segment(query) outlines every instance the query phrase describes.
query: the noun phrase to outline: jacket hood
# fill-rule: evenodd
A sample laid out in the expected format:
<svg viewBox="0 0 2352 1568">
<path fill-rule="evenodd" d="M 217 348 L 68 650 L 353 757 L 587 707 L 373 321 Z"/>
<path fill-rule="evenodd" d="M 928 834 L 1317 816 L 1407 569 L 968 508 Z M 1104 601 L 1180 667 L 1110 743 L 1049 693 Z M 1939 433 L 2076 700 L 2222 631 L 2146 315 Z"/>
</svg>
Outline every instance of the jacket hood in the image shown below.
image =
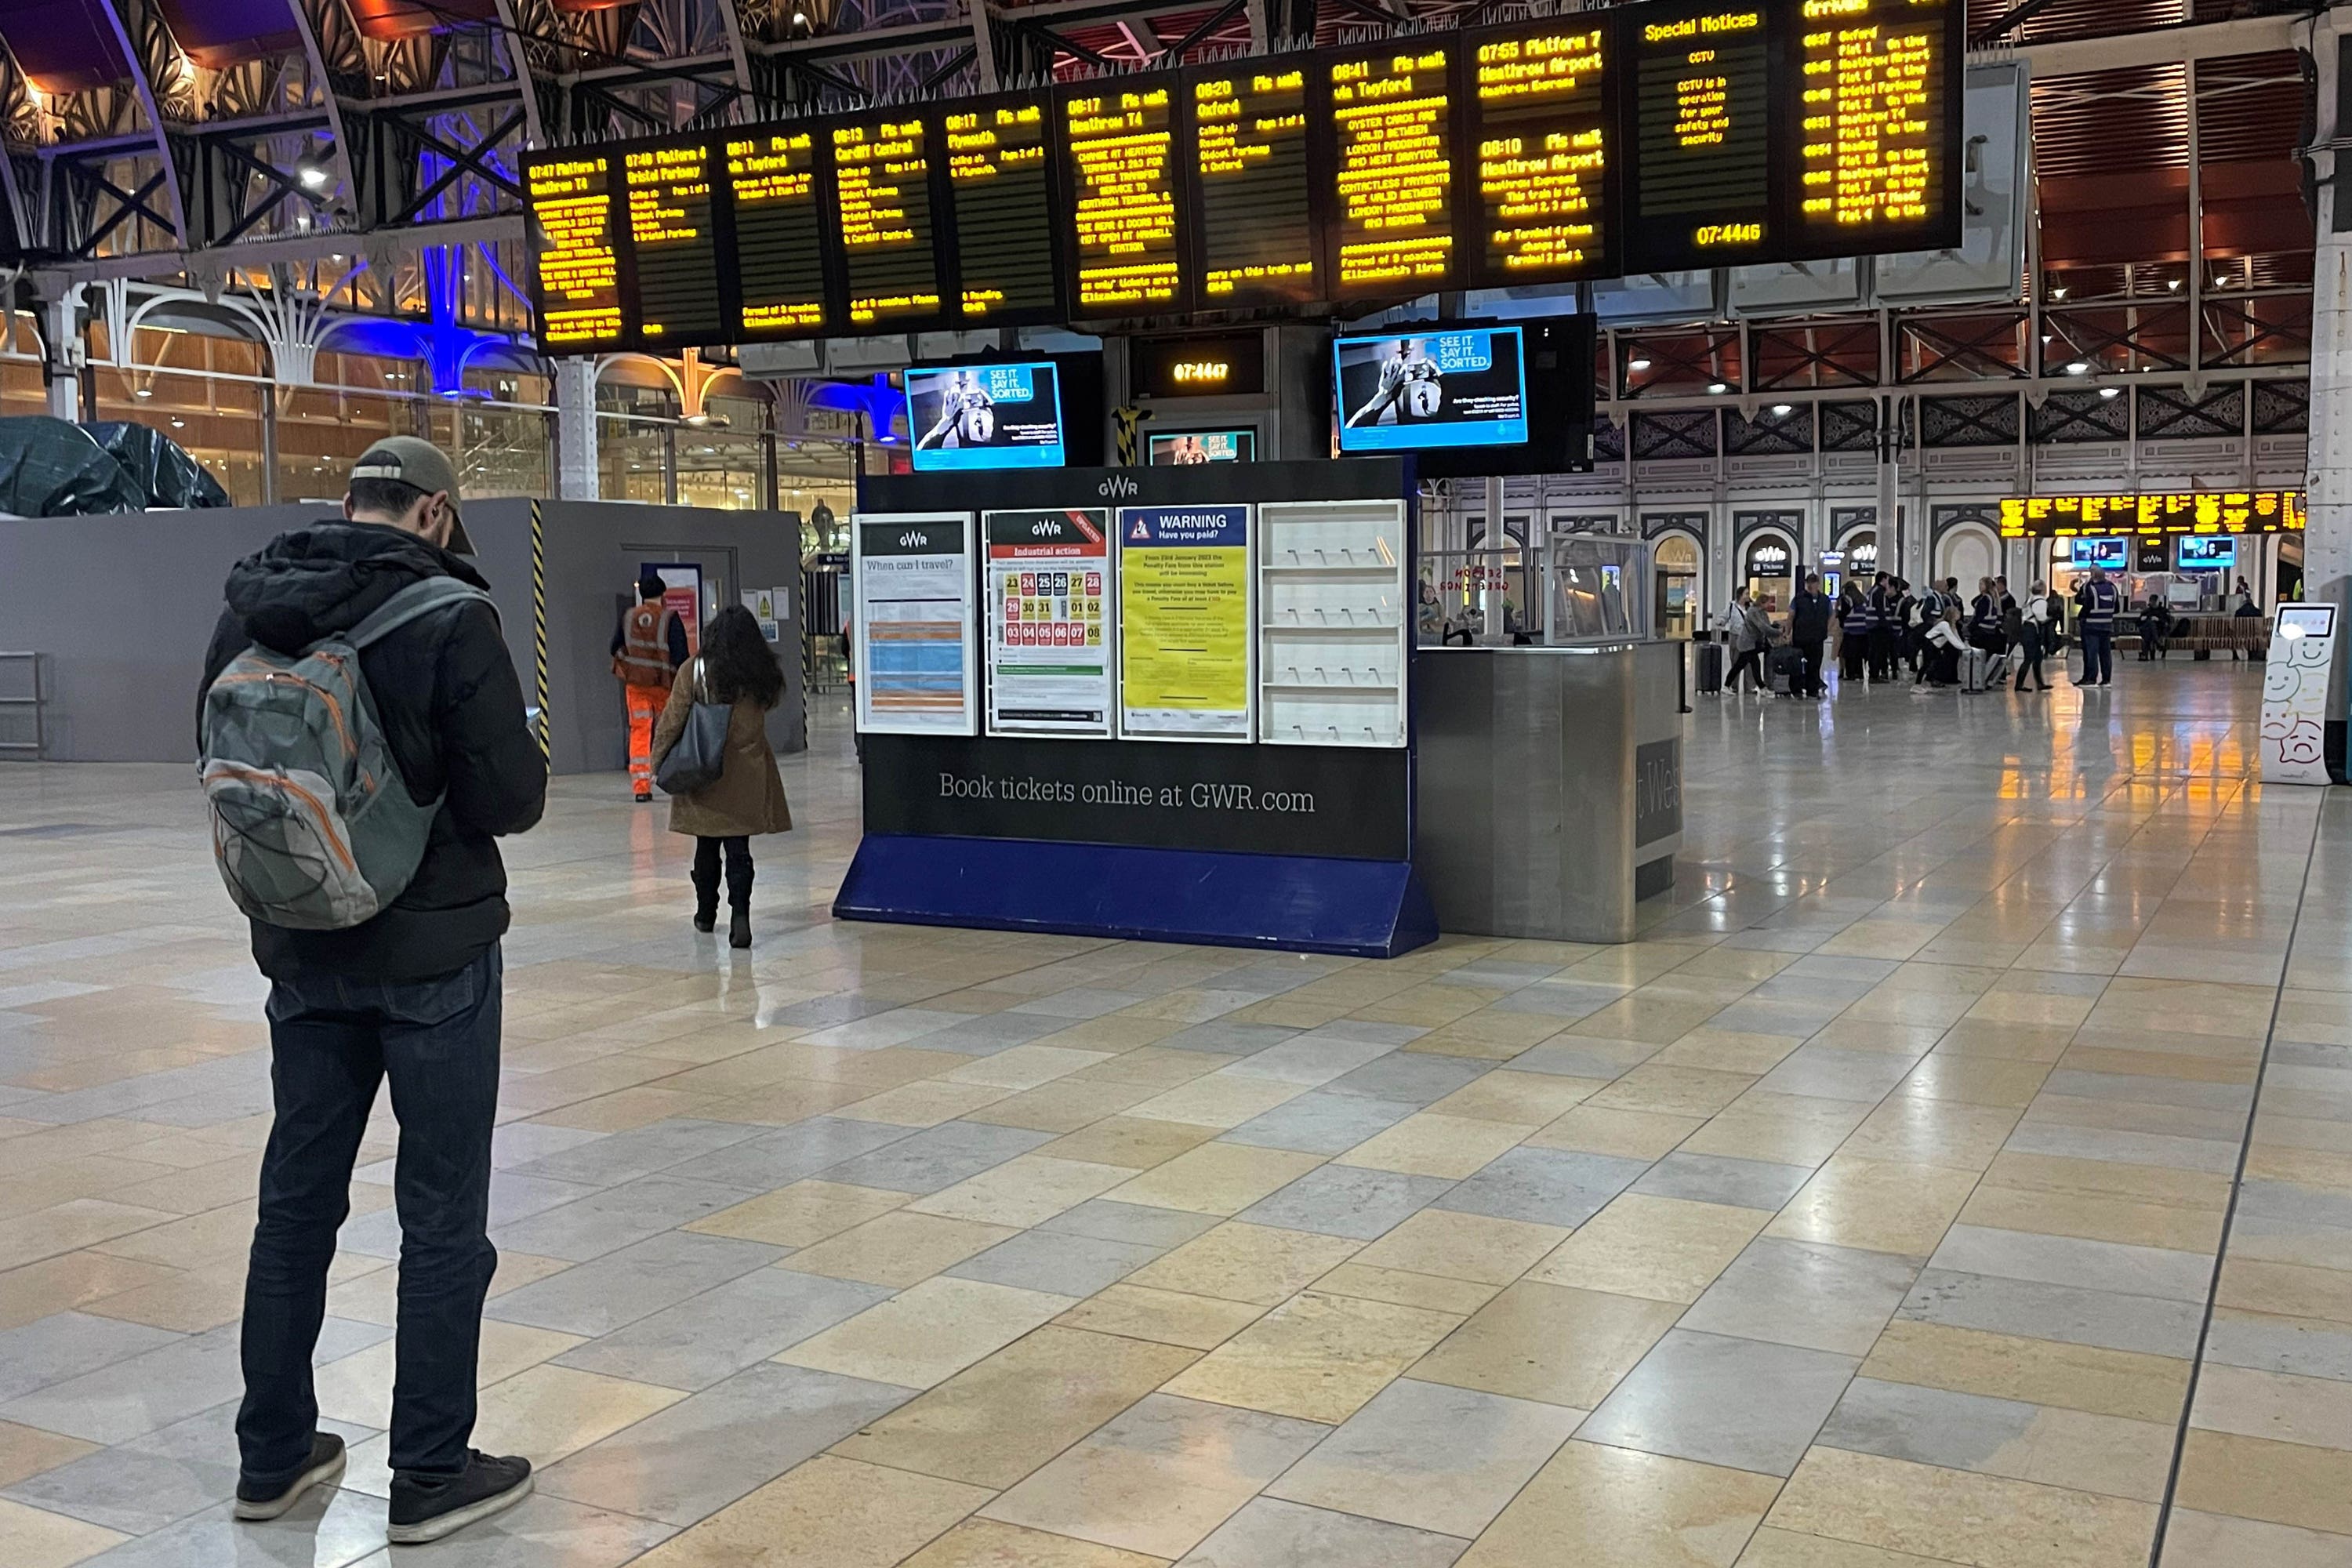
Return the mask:
<svg viewBox="0 0 2352 1568">
<path fill-rule="evenodd" d="M 331 634 L 350 629 L 408 584 L 434 576 L 449 575 L 487 590 L 487 581 L 465 560 L 391 526 L 336 520 L 289 532 L 232 567 L 224 590 L 228 607 L 252 641 L 282 653 L 293 653 Z"/>
</svg>

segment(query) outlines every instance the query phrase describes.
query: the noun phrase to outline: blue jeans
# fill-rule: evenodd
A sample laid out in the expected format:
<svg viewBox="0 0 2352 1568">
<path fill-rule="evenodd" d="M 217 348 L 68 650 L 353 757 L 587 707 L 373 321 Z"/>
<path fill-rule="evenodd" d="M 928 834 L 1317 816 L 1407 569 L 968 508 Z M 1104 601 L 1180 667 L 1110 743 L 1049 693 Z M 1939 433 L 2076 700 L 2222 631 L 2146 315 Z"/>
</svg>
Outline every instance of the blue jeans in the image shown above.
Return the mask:
<svg viewBox="0 0 2352 1568">
<path fill-rule="evenodd" d="M 2112 630 L 2095 630 L 2085 627 L 2081 634 L 2084 662 L 2084 683 L 2106 683 L 2112 679 Z"/>
<path fill-rule="evenodd" d="M 353 1162 L 380 1083 L 388 1077 L 401 1133 L 394 1186 L 402 1232 L 390 1468 L 451 1474 L 464 1468 L 474 1422 L 481 1309 L 497 1258 L 486 1234 L 492 1133 L 499 1074 L 502 955 L 495 944 L 465 969 L 436 980 L 413 983 L 360 982 L 325 974 L 276 983 L 267 1007 L 272 1036 L 275 1121 L 261 1169 L 258 1218 L 250 1256 L 241 1345 L 246 1393 L 236 1422 L 244 1477 L 261 1483 L 289 1480 L 305 1467 L 318 1415 L 310 1363 L 324 1313 L 328 1269 L 345 1215 Z"/>
</svg>

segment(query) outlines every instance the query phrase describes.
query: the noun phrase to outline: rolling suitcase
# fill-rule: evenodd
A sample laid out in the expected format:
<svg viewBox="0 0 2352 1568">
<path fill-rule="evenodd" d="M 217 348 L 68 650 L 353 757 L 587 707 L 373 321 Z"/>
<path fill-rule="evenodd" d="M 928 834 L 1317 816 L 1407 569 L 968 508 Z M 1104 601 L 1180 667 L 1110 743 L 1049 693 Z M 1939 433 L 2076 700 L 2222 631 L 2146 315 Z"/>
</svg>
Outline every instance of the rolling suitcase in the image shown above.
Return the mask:
<svg viewBox="0 0 2352 1568">
<path fill-rule="evenodd" d="M 1696 689 L 1702 695 L 1721 695 L 1725 664 L 1723 645 L 1717 642 L 1704 642 L 1696 645 Z"/>
<path fill-rule="evenodd" d="M 1961 649 L 1959 661 L 1960 689 L 1963 693 L 1981 694 L 1986 690 L 1989 657 L 1983 649 L 1976 647 Z"/>
<path fill-rule="evenodd" d="M 1802 653 L 1793 647 L 1783 647 L 1771 651 L 1768 662 L 1771 689 L 1777 696 L 1793 696 L 1803 679 L 1804 660 Z"/>
</svg>

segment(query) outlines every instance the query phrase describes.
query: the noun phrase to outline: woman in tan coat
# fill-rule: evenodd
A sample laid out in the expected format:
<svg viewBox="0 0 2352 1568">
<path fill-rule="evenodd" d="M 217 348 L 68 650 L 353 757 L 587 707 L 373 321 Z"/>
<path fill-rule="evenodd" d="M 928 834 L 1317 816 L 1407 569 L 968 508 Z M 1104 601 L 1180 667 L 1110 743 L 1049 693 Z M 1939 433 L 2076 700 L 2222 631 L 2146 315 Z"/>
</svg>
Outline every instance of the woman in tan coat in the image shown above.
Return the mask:
<svg viewBox="0 0 2352 1568">
<path fill-rule="evenodd" d="M 669 829 L 697 838 L 692 875 L 697 899 L 694 928 L 708 933 L 715 929 L 722 850 L 730 907 L 730 945 L 740 950 L 751 946 L 750 902 L 753 874 L 749 837 L 791 830 L 791 814 L 765 729 L 766 716 L 781 698 L 785 677 L 751 611 L 738 605 L 720 611 L 704 631 L 700 654 L 680 669 L 656 731 L 652 751 L 656 765 L 675 746 L 698 700 L 731 705 L 722 774 L 716 782 L 698 791 L 672 798 Z"/>
</svg>

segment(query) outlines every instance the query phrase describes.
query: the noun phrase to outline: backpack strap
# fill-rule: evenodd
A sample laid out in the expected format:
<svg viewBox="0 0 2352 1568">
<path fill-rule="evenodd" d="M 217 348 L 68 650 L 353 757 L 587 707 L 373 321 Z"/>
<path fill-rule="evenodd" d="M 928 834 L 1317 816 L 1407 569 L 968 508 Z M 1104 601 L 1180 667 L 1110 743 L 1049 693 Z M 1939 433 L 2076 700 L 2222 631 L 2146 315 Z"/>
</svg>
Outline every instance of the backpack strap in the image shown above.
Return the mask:
<svg viewBox="0 0 2352 1568">
<path fill-rule="evenodd" d="M 343 636 L 355 651 L 366 648 L 403 626 L 435 610 L 472 601 L 489 605 L 495 619 L 497 613 L 495 604 L 484 591 L 451 576 L 438 575 L 416 581 L 402 588 Z"/>
</svg>

